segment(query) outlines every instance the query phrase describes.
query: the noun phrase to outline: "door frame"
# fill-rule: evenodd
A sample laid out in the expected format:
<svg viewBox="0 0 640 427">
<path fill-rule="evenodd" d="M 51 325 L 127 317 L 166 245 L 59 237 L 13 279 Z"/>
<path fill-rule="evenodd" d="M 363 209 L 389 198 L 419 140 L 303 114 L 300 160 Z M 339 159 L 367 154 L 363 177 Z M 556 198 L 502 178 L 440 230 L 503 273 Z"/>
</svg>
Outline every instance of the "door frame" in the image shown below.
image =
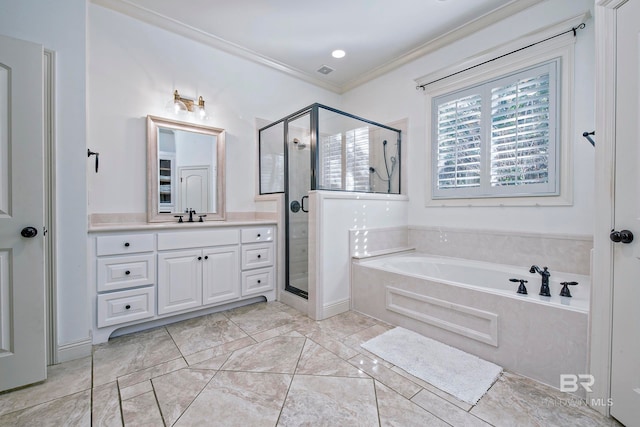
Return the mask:
<svg viewBox="0 0 640 427">
<path fill-rule="evenodd" d="M 629 0 L 598 0 L 595 6 L 595 69 L 596 87 L 595 100 L 596 110 L 595 183 L 595 212 L 594 247 L 593 251 L 590 320 L 589 369 L 595 380 L 591 393 L 587 393 L 587 402 L 607 402 L 611 395 L 611 362 L 613 311 L 613 248 L 608 235 L 615 225 L 614 215 L 616 112 L 616 18 L 617 10 Z M 609 406 L 600 404 L 592 407 L 606 416 L 611 415 Z"/>
<path fill-rule="evenodd" d="M 44 111 L 44 199 L 44 225 L 46 232 L 46 237 L 44 247 L 45 269 L 45 295 L 46 349 L 47 353 L 46 357 L 47 365 L 58 364 L 57 326 L 57 288 L 56 233 L 56 206 L 55 202 L 56 188 L 56 155 L 55 132 L 55 52 L 44 48 L 44 65 L 43 69 L 44 83 L 43 105 Z"/>
</svg>

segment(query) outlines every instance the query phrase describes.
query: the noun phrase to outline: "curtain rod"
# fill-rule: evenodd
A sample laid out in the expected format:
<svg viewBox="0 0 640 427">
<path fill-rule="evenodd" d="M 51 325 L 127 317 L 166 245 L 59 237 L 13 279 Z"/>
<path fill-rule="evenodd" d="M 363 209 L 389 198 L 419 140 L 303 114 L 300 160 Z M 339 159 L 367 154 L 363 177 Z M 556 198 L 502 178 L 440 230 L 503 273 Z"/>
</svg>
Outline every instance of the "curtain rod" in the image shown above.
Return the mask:
<svg viewBox="0 0 640 427">
<path fill-rule="evenodd" d="M 491 62 L 532 47 L 563 35 L 572 32 L 575 38 L 577 35 L 577 30 L 585 28 L 585 23 L 581 23 L 581 24 L 568 30 L 545 39 L 528 45 L 523 47 L 501 55 L 497 57 L 493 58 L 472 66 L 437 79 L 420 85 L 416 85 L 416 90 L 422 89 L 423 91 L 426 90 L 426 86 L 470 70 Z"/>
</svg>

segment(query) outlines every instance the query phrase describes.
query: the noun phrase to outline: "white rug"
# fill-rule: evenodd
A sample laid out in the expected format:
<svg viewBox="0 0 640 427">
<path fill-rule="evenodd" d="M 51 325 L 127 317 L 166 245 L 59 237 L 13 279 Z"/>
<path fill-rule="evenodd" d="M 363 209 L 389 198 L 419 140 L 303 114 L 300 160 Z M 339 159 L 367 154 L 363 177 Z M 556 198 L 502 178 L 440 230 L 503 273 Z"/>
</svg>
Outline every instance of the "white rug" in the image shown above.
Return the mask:
<svg viewBox="0 0 640 427">
<path fill-rule="evenodd" d="M 362 347 L 411 374 L 454 396 L 464 402 L 475 405 L 502 373 L 502 367 L 467 353 L 403 328 L 397 327 L 382 334 L 362 344 Z"/>
</svg>

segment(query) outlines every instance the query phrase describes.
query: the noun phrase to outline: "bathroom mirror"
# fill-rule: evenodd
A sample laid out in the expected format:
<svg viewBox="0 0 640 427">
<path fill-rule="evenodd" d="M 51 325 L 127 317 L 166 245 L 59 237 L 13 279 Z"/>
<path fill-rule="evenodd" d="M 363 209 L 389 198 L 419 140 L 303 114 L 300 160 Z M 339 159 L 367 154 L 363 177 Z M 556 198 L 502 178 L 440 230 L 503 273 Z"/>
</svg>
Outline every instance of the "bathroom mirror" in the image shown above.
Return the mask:
<svg viewBox="0 0 640 427">
<path fill-rule="evenodd" d="M 200 215 L 207 215 L 202 217 L 203 221 L 225 220 L 225 133 L 223 129 L 182 122 L 147 115 L 147 214 L 149 222 L 159 222 L 178 221 L 177 215 L 184 215 L 183 221 L 189 221 L 189 211 L 195 211 L 192 215 L 194 221 L 199 221 Z"/>
</svg>

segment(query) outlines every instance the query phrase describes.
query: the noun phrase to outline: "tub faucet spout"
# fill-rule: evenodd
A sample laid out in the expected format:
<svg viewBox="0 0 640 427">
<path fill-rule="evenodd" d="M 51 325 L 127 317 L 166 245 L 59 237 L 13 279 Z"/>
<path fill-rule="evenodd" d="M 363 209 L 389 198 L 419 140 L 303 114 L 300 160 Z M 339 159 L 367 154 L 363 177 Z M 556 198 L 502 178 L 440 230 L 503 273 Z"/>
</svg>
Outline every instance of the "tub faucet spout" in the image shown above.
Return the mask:
<svg viewBox="0 0 640 427">
<path fill-rule="evenodd" d="M 544 267 L 541 270 L 537 265 L 532 265 L 529 271 L 531 273 L 538 273 L 542 276 L 541 282 L 541 286 L 540 290 L 539 295 L 544 296 L 551 296 L 549 286 L 549 278 L 551 274 L 548 270 L 548 267 Z"/>
</svg>

